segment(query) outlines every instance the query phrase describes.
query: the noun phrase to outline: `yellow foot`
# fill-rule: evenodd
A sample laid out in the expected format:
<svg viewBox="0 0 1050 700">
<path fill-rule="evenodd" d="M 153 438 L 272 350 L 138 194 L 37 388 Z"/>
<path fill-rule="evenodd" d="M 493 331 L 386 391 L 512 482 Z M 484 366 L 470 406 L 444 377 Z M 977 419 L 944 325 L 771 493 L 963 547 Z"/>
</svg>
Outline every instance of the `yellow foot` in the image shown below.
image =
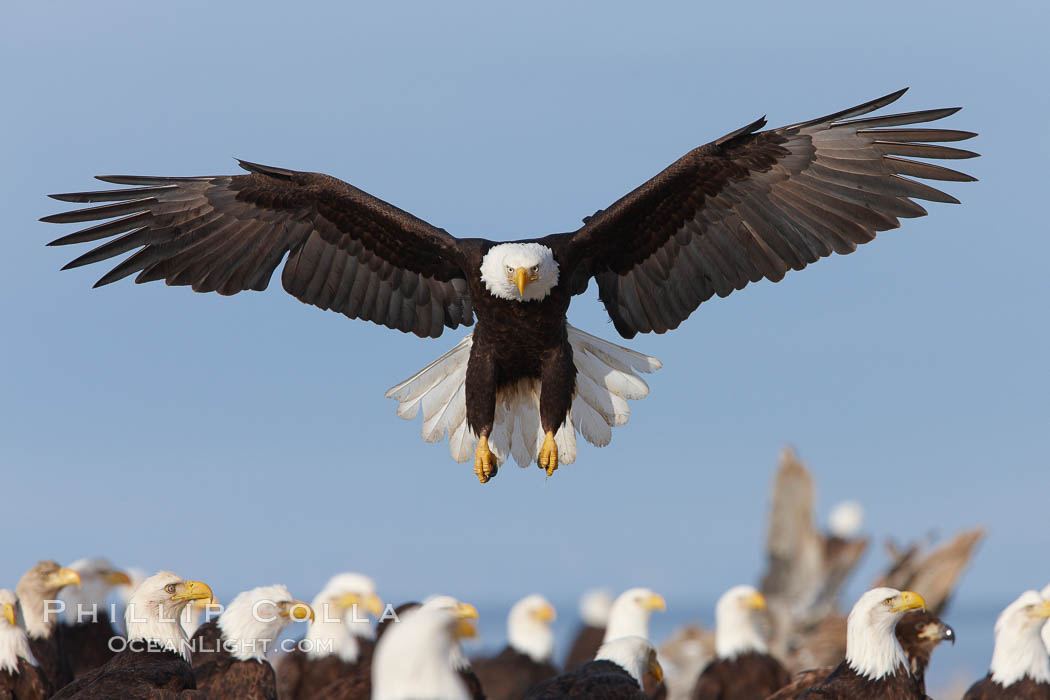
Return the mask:
<svg viewBox="0 0 1050 700">
<path fill-rule="evenodd" d="M 498 468 L 496 457 L 488 448 L 487 437 L 482 436 L 479 441 L 475 453 L 474 470 L 477 477 L 482 484 L 487 482 L 496 475 Z"/>
<path fill-rule="evenodd" d="M 537 460 L 539 467 L 546 470 L 547 476 L 551 476 L 558 467 L 558 449 L 554 439 L 554 433 L 547 430 L 544 441 L 539 453 Z"/>
</svg>

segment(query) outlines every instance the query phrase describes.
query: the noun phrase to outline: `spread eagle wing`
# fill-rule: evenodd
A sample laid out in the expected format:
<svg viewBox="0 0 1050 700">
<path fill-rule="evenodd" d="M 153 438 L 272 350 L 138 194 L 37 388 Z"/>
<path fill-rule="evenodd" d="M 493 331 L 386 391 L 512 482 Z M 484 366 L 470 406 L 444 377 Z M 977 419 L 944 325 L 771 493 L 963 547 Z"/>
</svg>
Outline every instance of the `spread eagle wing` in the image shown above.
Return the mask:
<svg viewBox="0 0 1050 700">
<path fill-rule="evenodd" d="M 287 256 L 282 275 L 284 289 L 303 302 L 423 337 L 439 337 L 444 329 L 473 324 L 472 306 L 458 241 L 447 232 L 329 175 L 294 171 L 239 161 L 248 175 L 184 177 L 98 176 L 101 181 L 134 187 L 101 191 L 50 195 L 60 201 L 108 204 L 43 217 L 42 221 L 56 223 L 107 221 L 55 240 L 48 245 L 64 245 L 109 239 L 62 268 L 75 268 L 136 250 L 104 276 L 94 286 L 106 285 L 137 272 L 136 283 L 164 279 L 168 285 L 191 285 L 194 291 L 230 295 L 245 290 L 265 290 L 277 265 Z"/>
<path fill-rule="evenodd" d="M 634 191 L 585 220 L 585 225 L 567 238 L 573 293 L 582 293 L 590 276 L 596 279 L 600 296 L 618 332 L 627 339 L 640 332 L 664 333 L 675 328 L 714 293 L 723 297 L 763 278 L 779 282 L 789 269 L 799 269 L 832 253 L 847 254 L 874 238 L 876 232 L 899 227 L 899 219 L 924 216 L 927 212 L 912 199 L 957 203 L 955 198 L 907 176 L 946 181 L 973 181 L 971 175 L 903 157 L 954 159 L 975 157 L 977 153 L 931 143 L 961 141 L 977 134 L 955 130 L 916 128 L 909 126 L 948 117 L 959 107 L 854 119 L 896 101 L 905 89 L 822 118 L 766 131 L 764 118 L 693 150 Z"/>
</svg>

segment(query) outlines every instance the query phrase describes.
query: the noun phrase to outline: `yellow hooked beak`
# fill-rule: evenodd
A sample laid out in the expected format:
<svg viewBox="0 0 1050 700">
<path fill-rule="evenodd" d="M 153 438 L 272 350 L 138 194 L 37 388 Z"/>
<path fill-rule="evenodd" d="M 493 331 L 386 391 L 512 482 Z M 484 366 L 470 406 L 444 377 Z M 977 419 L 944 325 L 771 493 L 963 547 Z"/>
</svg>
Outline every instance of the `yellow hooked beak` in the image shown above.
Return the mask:
<svg viewBox="0 0 1050 700">
<path fill-rule="evenodd" d="M 457 619 L 454 635 L 457 639 L 474 639 L 477 635 L 476 627 L 473 621 L 465 618 Z"/>
<path fill-rule="evenodd" d="M 294 600 L 290 602 L 285 602 L 280 604 L 280 615 L 283 617 L 289 617 L 290 619 L 299 621 L 309 619 L 312 623 L 315 619 L 315 615 L 311 606 L 303 601 Z"/>
<path fill-rule="evenodd" d="M 213 598 L 212 591 L 208 585 L 200 581 L 186 581 L 176 585 L 176 593 L 170 597 L 172 601 L 191 601 L 200 600 L 210 602 Z"/>
<path fill-rule="evenodd" d="M 1033 617 L 1040 618 L 1050 618 L 1050 601 L 1045 601 L 1040 605 L 1035 606 L 1032 613 Z"/>
<path fill-rule="evenodd" d="M 363 596 L 353 593 L 348 593 L 343 595 L 338 599 L 337 604 L 342 608 L 346 610 L 353 609 L 354 606 L 359 606 L 376 617 L 380 617 L 385 609 L 381 600 L 376 594 L 372 593 Z"/>
<path fill-rule="evenodd" d="M 2 607 L 2 617 L 5 619 L 13 626 L 16 624 L 15 611 L 13 603 L 4 603 Z"/>
<path fill-rule="evenodd" d="M 533 618 L 541 622 L 550 623 L 556 619 L 556 612 L 553 606 L 546 604 L 532 612 Z"/>
<path fill-rule="evenodd" d="M 758 610 L 765 610 L 767 607 L 767 601 L 763 594 L 757 592 L 747 597 L 744 602 L 746 607 L 749 609 Z"/>
<path fill-rule="evenodd" d="M 656 681 L 661 682 L 663 681 L 663 670 L 658 660 L 656 651 L 651 649 L 649 655 L 647 669 Z"/>
<path fill-rule="evenodd" d="M 910 591 L 902 591 L 896 598 L 891 610 L 894 613 L 904 612 L 916 609 L 920 609 L 925 610 L 926 604 L 922 596 L 917 593 Z"/>
<path fill-rule="evenodd" d="M 527 269 L 523 267 L 518 267 L 514 273 L 514 280 L 519 291 L 519 295 L 523 296 L 525 288 L 529 281 L 529 273 Z"/>
<path fill-rule="evenodd" d="M 49 588 L 59 588 L 74 584 L 79 588 L 82 582 L 80 575 L 77 571 L 67 568 L 61 568 L 47 579 L 47 584 Z"/>
<path fill-rule="evenodd" d="M 654 593 L 647 598 L 643 603 L 643 607 L 648 610 L 659 611 L 666 611 L 666 603 L 663 597 Z"/>
<path fill-rule="evenodd" d="M 459 603 L 454 611 L 454 615 L 461 620 L 473 619 L 474 621 L 479 619 L 478 611 L 474 606 L 468 603 Z"/>
<path fill-rule="evenodd" d="M 107 573 L 103 577 L 106 583 L 113 585 L 130 585 L 131 579 L 126 572 L 115 570 Z"/>
</svg>

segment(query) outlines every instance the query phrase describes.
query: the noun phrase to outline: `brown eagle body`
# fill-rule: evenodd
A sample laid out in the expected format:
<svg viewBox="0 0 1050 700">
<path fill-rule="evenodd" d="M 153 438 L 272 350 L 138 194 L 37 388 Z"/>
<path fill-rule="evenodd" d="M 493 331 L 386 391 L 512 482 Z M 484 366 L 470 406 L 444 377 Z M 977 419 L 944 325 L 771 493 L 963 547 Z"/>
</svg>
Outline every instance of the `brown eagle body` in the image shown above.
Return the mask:
<svg viewBox="0 0 1050 700">
<path fill-rule="evenodd" d="M 370 673 L 371 660 L 374 649 L 374 641 L 358 637 L 359 653 L 357 661 L 352 663 L 341 660 L 337 655 L 332 654 L 319 658 L 309 658 L 304 651 L 296 649 L 280 658 L 276 667 L 278 695 L 283 700 L 307 700 L 318 696 L 320 692 L 342 678 L 353 678 L 360 677 L 362 672 Z"/>
<path fill-rule="evenodd" d="M 594 659 L 604 639 L 606 628 L 584 624 L 580 629 L 575 638 L 571 647 L 564 666 L 566 670 L 572 670 Z"/>
<path fill-rule="evenodd" d="M 1027 676 L 1007 687 L 993 681 L 990 674 L 973 684 L 963 696 L 963 700 L 1050 700 L 1050 684 L 1035 681 Z"/>
<path fill-rule="evenodd" d="M 733 659 L 715 659 L 702 671 L 695 685 L 691 696 L 693 700 L 763 700 L 791 681 L 790 675 L 778 661 L 767 653 L 749 652 L 740 655 Z"/>
<path fill-rule="evenodd" d="M 612 661 L 600 660 L 586 663 L 578 668 L 545 681 L 532 688 L 524 697 L 528 700 L 558 700 L 564 698 L 582 698 L 594 700 L 649 700 L 649 696 L 640 688 L 636 680 L 624 669 Z"/>
<path fill-rule="evenodd" d="M 41 672 L 49 681 L 53 687 L 60 688 L 72 681 L 74 677 L 58 631 L 53 629 L 48 637 L 28 637 L 29 647 Z"/>
<path fill-rule="evenodd" d="M 53 690 L 52 685 L 40 669 L 23 659 L 19 657 L 17 671 L 13 673 L 0 669 L 0 700 L 44 700 L 51 697 Z"/>
<path fill-rule="evenodd" d="M 192 666 L 198 689 L 210 697 L 219 698 L 240 698 L 244 700 L 278 700 L 275 670 L 266 660 L 241 660 L 234 657 L 222 643 L 222 634 L 216 618 L 205 623 L 198 628 L 192 640 Z"/>
<path fill-rule="evenodd" d="M 903 90 L 835 114 L 763 132 L 764 118 L 690 152 L 632 192 L 588 218 L 578 231 L 526 240 L 549 248 L 558 267 L 558 282 L 540 302 L 498 298 L 487 290 L 478 267 L 493 241 L 458 238 L 331 176 L 240 162 L 248 175 L 189 177 L 102 176 L 98 179 L 134 188 L 52 195 L 63 201 L 109 203 L 45 217 L 43 221 L 63 223 L 109 220 L 51 242 L 54 246 L 111 239 L 65 266 L 77 267 L 136 251 L 97 281 L 100 286 L 137 273 L 136 282 L 159 280 L 222 294 L 265 289 L 276 267 L 287 256 L 281 277 L 284 288 L 303 302 L 423 337 L 439 337 L 444 329 L 477 324 L 467 369 L 465 395 L 467 425 L 480 440 L 490 435 L 498 389 L 523 377 L 540 380 L 540 424 L 548 434 L 564 423 L 574 396 L 576 371 L 566 333 L 565 315 L 572 297 L 585 292 L 592 276 L 616 330 L 624 337 L 676 329 L 701 303 L 765 278 L 773 281 L 833 253 L 847 254 L 904 219 L 927 214 L 913 199 L 956 203 L 955 198 L 905 176 L 954 181 L 973 180 L 960 172 L 901 157 L 964 159 L 976 153 L 929 143 L 967 139 L 975 134 L 945 129 L 885 128 L 933 121 L 954 114 L 954 108 L 857 119 L 900 98 Z"/>
<path fill-rule="evenodd" d="M 53 697 L 57 700 L 67 700 L 75 698 L 79 700 L 142 700 L 164 698 L 205 698 L 204 694 L 198 691 L 192 668 L 182 656 L 158 646 L 142 643 L 141 647 L 132 645 L 117 654 L 104 665 L 82 676 L 58 691 Z"/>
<path fill-rule="evenodd" d="M 471 660 L 472 665 L 486 696 L 491 700 L 522 700 L 530 690 L 540 683 L 558 675 L 557 669 L 549 663 L 536 662 L 529 656 L 507 646 L 501 653 L 493 657 Z"/>
<path fill-rule="evenodd" d="M 113 627 L 107 612 L 99 610 L 96 614 L 95 619 L 74 624 L 61 624 L 57 632 L 61 639 L 61 645 L 65 652 L 74 677 L 78 677 L 104 664 L 117 653 L 110 648 L 110 640 L 114 637 L 120 636 Z"/>
<path fill-rule="evenodd" d="M 924 700 L 928 697 L 919 687 L 917 680 L 904 667 L 898 667 L 894 673 L 875 680 L 860 676 L 844 660 L 829 676 L 797 697 L 802 700 Z"/>
</svg>

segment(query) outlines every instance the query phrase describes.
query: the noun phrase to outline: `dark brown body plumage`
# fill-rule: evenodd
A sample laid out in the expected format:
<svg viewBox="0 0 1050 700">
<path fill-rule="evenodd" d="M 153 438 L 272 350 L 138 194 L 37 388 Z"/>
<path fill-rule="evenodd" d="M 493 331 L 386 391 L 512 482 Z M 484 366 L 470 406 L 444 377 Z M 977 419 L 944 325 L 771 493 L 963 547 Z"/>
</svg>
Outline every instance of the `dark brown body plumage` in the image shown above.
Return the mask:
<svg viewBox="0 0 1050 700">
<path fill-rule="evenodd" d="M 120 652 L 104 665 L 86 674 L 59 690 L 53 697 L 57 700 L 146 700 L 184 698 L 205 698 L 204 694 L 196 690 L 196 683 L 192 669 L 182 656 L 158 647 L 134 649 L 130 646 Z"/>
<path fill-rule="evenodd" d="M 904 667 L 899 667 L 895 673 L 876 680 L 872 680 L 858 675 L 844 660 L 829 676 L 798 696 L 800 700 L 922 700 L 928 697 L 921 691 L 915 678 Z"/>
<path fill-rule="evenodd" d="M 46 676 L 53 687 L 60 688 L 72 681 L 74 677 L 69 662 L 68 656 L 65 651 L 57 626 L 49 630 L 49 637 L 28 637 L 29 646 L 41 672 Z"/>
<path fill-rule="evenodd" d="M 1027 677 L 1007 687 L 993 681 L 990 674 L 971 686 L 963 697 L 963 700 L 1050 700 L 1050 684 L 1037 682 Z"/>
<path fill-rule="evenodd" d="M 524 697 L 528 700 L 559 700 L 563 698 L 577 698 L 593 700 L 649 700 L 649 696 L 640 688 L 637 682 L 625 669 L 610 661 L 602 660 L 589 662 L 576 669 L 550 679 L 532 688 Z"/>
<path fill-rule="evenodd" d="M 279 697 L 283 700 L 308 700 L 317 696 L 324 689 L 341 679 L 358 677 L 362 674 L 370 674 L 371 660 L 374 649 L 374 641 L 358 637 L 359 651 L 357 662 L 351 663 L 343 661 L 334 653 L 318 659 L 309 658 L 306 653 L 298 649 L 284 655 L 278 660 L 276 671 Z"/>
<path fill-rule="evenodd" d="M 604 639 L 605 627 L 598 627 L 584 624 L 577 633 L 565 662 L 565 669 L 569 671 L 573 670 L 584 664 L 593 661 Z"/>
<path fill-rule="evenodd" d="M 0 671 L 0 700 L 44 700 L 53 694 L 53 686 L 39 668 L 30 664 L 24 658 L 19 658 L 16 673 Z"/>
<path fill-rule="evenodd" d="M 73 676 L 78 677 L 104 664 L 117 653 L 110 648 L 110 640 L 118 635 L 105 611 L 98 611 L 94 620 L 71 624 L 62 623 L 57 631 L 62 640 L 61 644 L 66 654 Z"/>
<path fill-rule="evenodd" d="M 202 624 L 195 633 L 191 643 L 192 655 L 191 662 L 198 689 L 213 698 L 237 698 L 245 700 L 274 700 L 278 698 L 275 671 L 267 660 L 238 660 L 222 644 L 222 634 L 216 619 Z"/>
<path fill-rule="evenodd" d="M 510 647 L 506 647 L 499 655 L 490 658 L 473 659 L 471 663 L 485 693 L 489 700 L 520 700 L 525 697 L 528 691 L 540 683 L 558 675 L 557 669 L 549 663 L 534 661 L 528 656 Z"/>
<path fill-rule="evenodd" d="M 790 682 L 791 676 L 773 656 L 763 653 L 749 652 L 732 659 L 715 659 L 702 671 L 695 684 L 691 696 L 692 700 L 764 700 L 771 694 Z"/>
</svg>

